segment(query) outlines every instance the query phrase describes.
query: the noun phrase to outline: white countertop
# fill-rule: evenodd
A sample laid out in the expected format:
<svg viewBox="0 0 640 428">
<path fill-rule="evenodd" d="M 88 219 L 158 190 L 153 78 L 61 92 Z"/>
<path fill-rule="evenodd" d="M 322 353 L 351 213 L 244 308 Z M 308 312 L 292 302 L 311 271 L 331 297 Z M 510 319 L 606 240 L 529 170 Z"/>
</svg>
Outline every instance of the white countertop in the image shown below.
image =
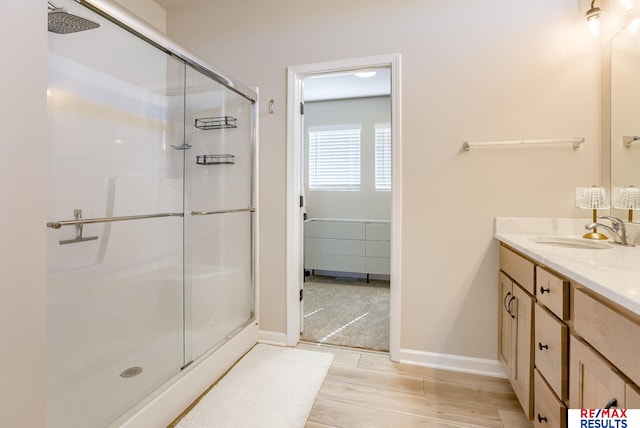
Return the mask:
<svg viewBox="0 0 640 428">
<path fill-rule="evenodd" d="M 495 238 L 534 260 L 549 267 L 571 280 L 575 281 L 601 295 L 640 315 L 640 246 L 632 247 L 625 247 L 613 244 L 604 249 L 588 249 L 568 248 L 534 242 L 536 238 L 550 236 L 579 238 L 585 233 L 584 225 L 591 221 L 587 219 L 563 219 L 517 218 L 497 217 L 495 225 Z M 640 237 L 640 225 L 632 224 L 627 226 L 629 238 L 629 242 L 636 242 Z"/>
</svg>

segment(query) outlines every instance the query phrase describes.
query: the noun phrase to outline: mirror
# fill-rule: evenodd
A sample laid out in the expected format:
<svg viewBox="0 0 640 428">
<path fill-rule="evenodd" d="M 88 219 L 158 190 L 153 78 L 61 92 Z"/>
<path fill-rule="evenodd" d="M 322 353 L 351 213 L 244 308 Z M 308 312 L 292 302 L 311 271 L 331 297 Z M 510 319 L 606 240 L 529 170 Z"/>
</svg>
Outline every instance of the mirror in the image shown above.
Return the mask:
<svg viewBox="0 0 640 428">
<path fill-rule="evenodd" d="M 626 206 L 638 196 L 640 185 L 640 34 L 638 30 L 638 19 L 614 37 L 611 43 L 611 193 L 612 215 L 625 220 L 640 222 L 640 212 L 626 209 L 619 209 L 627 202 Z M 623 192 L 631 193 L 631 195 L 621 194 L 621 188 Z M 638 218 L 630 217 L 630 214 Z"/>
</svg>

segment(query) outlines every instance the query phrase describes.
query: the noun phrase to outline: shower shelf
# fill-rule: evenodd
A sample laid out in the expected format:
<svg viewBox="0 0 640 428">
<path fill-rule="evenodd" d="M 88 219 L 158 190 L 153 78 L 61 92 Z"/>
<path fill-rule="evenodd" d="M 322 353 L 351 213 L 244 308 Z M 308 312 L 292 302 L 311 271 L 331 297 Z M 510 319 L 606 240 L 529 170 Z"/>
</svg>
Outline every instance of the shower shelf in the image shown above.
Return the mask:
<svg viewBox="0 0 640 428">
<path fill-rule="evenodd" d="M 196 155 L 196 163 L 200 165 L 208 165 L 231 164 L 235 164 L 235 155 L 229 154 L 217 154 L 213 155 Z"/>
<path fill-rule="evenodd" d="M 218 129 L 233 128 L 237 128 L 236 124 L 237 120 L 236 118 L 229 116 L 225 116 L 221 117 L 197 118 L 196 117 L 194 126 L 199 129 L 206 130 Z"/>
</svg>

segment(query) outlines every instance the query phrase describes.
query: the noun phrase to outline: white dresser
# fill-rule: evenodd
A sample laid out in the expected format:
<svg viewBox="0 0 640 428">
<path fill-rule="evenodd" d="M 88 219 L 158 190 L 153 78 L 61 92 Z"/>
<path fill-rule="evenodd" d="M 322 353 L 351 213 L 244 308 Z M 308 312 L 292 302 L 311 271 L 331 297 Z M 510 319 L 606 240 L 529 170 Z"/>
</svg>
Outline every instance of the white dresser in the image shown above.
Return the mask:
<svg viewBox="0 0 640 428">
<path fill-rule="evenodd" d="M 333 219 L 319 218 L 306 220 L 304 228 L 305 246 L 305 269 L 369 274 L 390 275 L 390 221 Z"/>
</svg>

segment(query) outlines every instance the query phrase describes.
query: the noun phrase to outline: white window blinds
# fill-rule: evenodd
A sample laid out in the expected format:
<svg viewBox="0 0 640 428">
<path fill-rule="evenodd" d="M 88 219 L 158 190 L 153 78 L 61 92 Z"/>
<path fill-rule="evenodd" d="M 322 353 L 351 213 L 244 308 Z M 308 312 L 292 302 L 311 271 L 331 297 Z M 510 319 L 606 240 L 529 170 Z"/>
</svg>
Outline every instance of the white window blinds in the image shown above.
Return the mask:
<svg viewBox="0 0 640 428">
<path fill-rule="evenodd" d="M 391 157 L 392 153 L 391 146 L 391 129 L 390 124 L 377 124 L 375 127 L 375 188 L 379 191 L 391 191 Z"/>
<path fill-rule="evenodd" d="M 361 167 L 360 163 L 361 155 L 361 129 L 359 125 L 347 125 L 343 126 L 326 126 L 309 128 L 309 190 L 359 191 L 361 186 Z"/>
</svg>

